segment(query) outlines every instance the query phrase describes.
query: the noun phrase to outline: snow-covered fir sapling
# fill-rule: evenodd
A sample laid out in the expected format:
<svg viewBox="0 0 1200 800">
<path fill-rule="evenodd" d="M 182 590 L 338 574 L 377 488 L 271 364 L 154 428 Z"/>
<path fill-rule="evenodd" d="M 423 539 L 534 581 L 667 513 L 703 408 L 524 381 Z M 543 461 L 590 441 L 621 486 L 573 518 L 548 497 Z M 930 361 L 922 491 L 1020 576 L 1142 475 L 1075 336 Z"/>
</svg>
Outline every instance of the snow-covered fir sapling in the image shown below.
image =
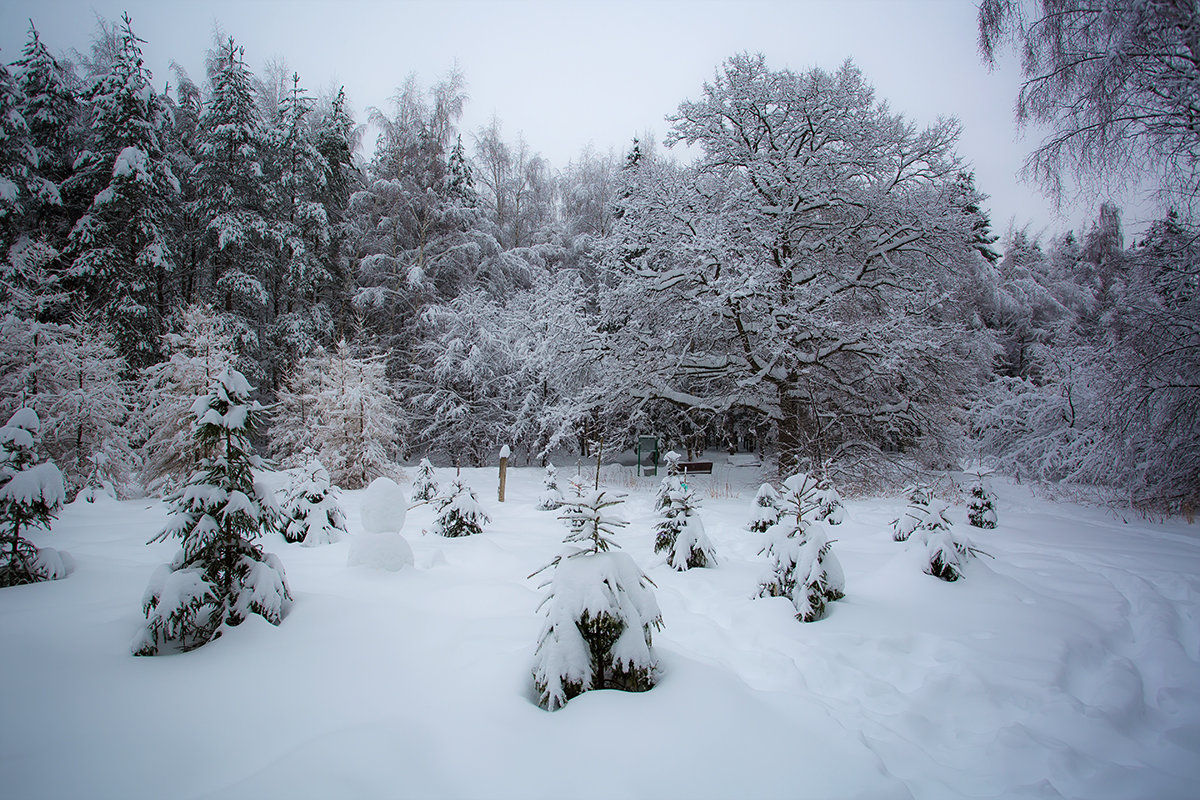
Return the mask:
<svg viewBox="0 0 1200 800">
<path fill-rule="evenodd" d="M 544 489 L 539 499 L 538 508 L 545 510 L 554 510 L 563 505 L 564 499 L 558 484 L 558 475 L 557 468 L 548 461 L 543 479 Z"/>
<path fill-rule="evenodd" d="M 812 622 L 824 616 L 828 603 L 844 597 L 845 580 L 840 564 L 831 549 L 832 542 L 828 537 L 825 524 L 814 520 L 818 507 L 815 481 L 803 472 L 785 479 L 779 499 L 781 514 L 779 522 L 767 531 L 769 542 L 764 551 L 771 560 L 772 576 L 760 586 L 759 597 L 787 597 L 795 606 L 797 620 Z"/>
<path fill-rule="evenodd" d="M 923 526 L 928 516 L 932 494 L 926 489 L 918 485 L 909 488 L 909 503 L 907 509 L 892 524 L 894 541 L 901 542 L 908 540 L 912 533 Z"/>
<path fill-rule="evenodd" d="M 914 533 L 914 538 L 921 537 L 925 543 L 928 561 L 925 572 L 948 582 L 952 582 L 960 579 L 966 561 L 980 551 L 976 550 L 966 536 L 956 532 L 953 524 L 947 515 L 948 505 L 940 500 L 931 499 L 927 518 L 922 528 Z"/>
<path fill-rule="evenodd" d="M 968 505 L 968 520 L 970 525 L 983 529 L 995 529 L 998 521 L 994 503 L 994 495 L 985 488 L 981 475 L 971 490 L 971 495 Z"/>
<path fill-rule="evenodd" d="M 338 491 L 331 483 L 329 474 L 319 460 L 313 460 L 307 465 L 294 481 L 283 505 L 280 520 L 280 532 L 289 543 L 301 543 L 305 546 L 315 546 L 333 543 L 341 540 L 346 534 L 345 515 L 337 499 Z"/>
<path fill-rule="evenodd" d="M 264 553 L 255 540 L 274 525 L 278 512 L 271 490 L 254 480 L 253 469 L 262 465 L 250 442 L 264 410 L 260 404 L 250 399 L 251 387 L 239 372 L 226 369 L 216 377 L 207 393 L 199 397 L 191 407 L 194 438 L 202 458 L 186 485 L 169 500 L 173 507 L 166 526 L 151 542 L 178 538 L 182 547 L 171 562 L 158 568 L 151 578 L 142 601 L 147 622 L 132 644 L 135 655 L 156 655 L 165 644 L 189 651 L 218 637 L 226 626 L 237 626 L 251 614 L 258 614 L 272 624 L 279 624 L 292 600 L 281 561 L 271 553 Z"/>
<path fill-rule="evenodd" d="M 422 458 L 419 463 L 413 486 L 412 500 L 417 501 L 432 501 L 437 497 L 439 488 L 434 476 L 434 467 L 428 458 Z"/>
<path fill-rule="evenodd" d="M 628 554 L 620 550 L 611 538 L 616 530 L 629 524 L 613 509 L 624 501 L 622 496 L 601 489 L 567 502 L 563 517 L 569 527 L 562 553 L 537 573 L 553 568 L 552 576 L 541 585 L 550 589 L 539 608 L 546 614 L 534 658 L 533 677 L 539 704 L 548 710 L 556 710 L 581 693 L 595 689 L 646 691 L 654 686 L 656 662 L 652 649 L 652 631 L 662 628 L 661 614 L 648 579 Z"/>
<path fill-rule="evenodd" d="M 747 527 L 751 531 L 757 533 L 764 533 L 779 521 L 781 512 L 778 506 L 779 494 L 769 483 L 763 483 L 754 497 L 752 508 L 751 517 Z"/>
<path fill-rule="evenodd" d="M 667 452 L 664 456 L 668 476 L 676 476 L 679 472 L 679 464 L 682 458 L 681 454 L 672 450 Z"/>
<path fill-rule="evenodd" d="M 40 550 L 24 536 L 30 528 L 48 528 L 65 501 L 64 479 L 58 467 L 52 461 L 40 461 L 37 452 L 41 423 L 34 409 L 23 407 L 15 412 L 0 431 L 0 586 L 14 586 L 62 577 L 67 573 L 60 554 L 49 548 Z"/>
<path fill-rule="evenodd" d="M 815 492 L 815 499 L 817 506 L 816 520 L 825 521 L 832 525 L 840 525 L 845 519 L 845 509 L 840 494 L 828 478 L 820 478 L 817 483 L 817 488 Z"/>
<path fill-rule="evenodd" d="M 704 530 L 703 524 L 698 512 L 699 503 L 686 483 L 681 481 L 676 489 L 669 492 L 669 505 L 658 513 L 660 518 L 655 527 L 656 536 L 654 551 L 667 554 L 667 563 L 677 571 L 716 565 L 714 550 Z"/>
<path fill-rule="evenodd" d="M 473 491 L 461 479 L 456 479 L 451 484 L 447 494 L 440 506 L 433 524 L 433 532 L 446 537 L 458 537 L 482 533 L 483 525 L 491 521 L 481 508 Z"/>
</svg>

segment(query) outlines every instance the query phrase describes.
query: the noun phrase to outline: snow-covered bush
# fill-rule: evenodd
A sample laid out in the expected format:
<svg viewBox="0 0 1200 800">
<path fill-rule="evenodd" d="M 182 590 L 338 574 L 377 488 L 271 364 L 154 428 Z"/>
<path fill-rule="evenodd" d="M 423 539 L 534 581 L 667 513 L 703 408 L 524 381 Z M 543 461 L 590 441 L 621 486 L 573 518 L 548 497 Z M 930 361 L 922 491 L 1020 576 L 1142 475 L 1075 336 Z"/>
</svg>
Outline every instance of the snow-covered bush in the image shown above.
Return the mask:
<svg viewBox="0 0 1200 800">
<path fill-rule="evenodd" d="M 814 496 L 817 506 L 816 517 L 817 521 L 826 521 L 830 525 L 840 525 L 845 519 L 845 509 L 840 494 L 827 477 L 818 480 Z"/>
<path fill-rule="evenodd" d="M 154 572 L 142 600 L 147 623 L 131 645 L 135 655 L 156 655 L 168 642 L 182 650 L 194 649 L 221 635 L 222 627 L 238 625 L 253 612 L 278 625 L 292 600 L 282 564 L 273 554 L 264 553 L 255 540 L 274 525 L 278 514 L 272 490 L 254 481 L 253 469 L 262 465 L 250 442 L 264 408 L 256 401 L 250 401 L 251 387 L 239 372 L 227 369 L 217 376 L 208 392 L 200 396 L 191 407 L 196 448 L 203 456 L 186 485 L 169 500 L 173 507 L 167 524 L 151 542 L 177 537 L 183 545 L 172 561 Z"/>
<path fill-rule="evenodd" d="M 946 581 L 951 582 L 958 580 L 962 573 L 966 561 L 978 552 L 967 537 L 956 532 L 952 522 L 947 515 L 948 507 L 943 501 L 931 500 L 927 517 L 923 525 L 918 531 L 914 531 L 914 539 L 919 538 L 925 543 L 928 562 L 925 572 Z"/>
<path fill-rule="evenodd" d="M 557 482 L 557 469 L 553 464 L 548 462 L 543 480 L 544 490 L 539 499 L 538 508 L 545 510 L 554 510 L 563 505 L 564 499 Z"/>
<path fill-rule="evenodd" d="M 994 504 L 994 495 L 985 488 L 981 477 L 971 489 L 971 497 L 968 504 L 968 520 L 970 525 L 983 529 L 994 529 L 997 525 L 998 520 Z"/>
<path fill-rule="evenodd" d="M 759 597 L 787 597 L 795 606 L 797 619 L 806 622 L 816 621 L 825 615 L 827 603 L 844 597 L 845 580 L 840 564 L 832 551 L 825 524 L 813 520 L 818 508 L 816 482 L 803 472 L 785 479 L 780 497 L 781 520 L 767 531 L 769 542 L 764 551 L 771 561 L 773 575 L 760 586 Z"/>
<path fill-rule="evenodd" d="M 652 650 L 651 631 L 662 627 L 661 614 L 647 578 L 628 554 L 620 551 L 610 537 L 628 523 L 611 509 L 623 502 L 623 498 L 602 489 L 568 502 L 562 518 L 569 524 L 563 552 L 540 571 L 553 568 L 552 576 L 539 587 L 550 589 L 539 608 L 544 609 L 545 619 L 539 638 L 532 673 L 539 704 L 548 710 L 556 710 L 584 691 L 607 688 L 641 692 L 653 688 L 656 663 Z"/>
<path fill-rule="evenodd" d="M 38 461 L 37 447 L 41 424 L 36 412 L 26 406 L 17 410 L 0 430 L 0 586 L 13 586 L 64 577 L 69 568 L 69 562 L 64 564 L 58 553 L 48 548 L 40 550 L 22 535 L 30 528 L 47 528 L 65 501 L 63 475 L 52 461 Z"/>
<path fill-rule="evenodd" d="M 434 467 L 428 458 L 421 458 L 413 484 L 412 500 L 433 501 L 438 495 L 439 488 L 434 475 Z"/>
<path fill-rule="evenodd" d="M 490 518 L 483 512 L 473 491 L 462 480 L 456 479 L 451 485 L 447 495 L 441 504 L 433 524 L 433 532 L 446 537 L 457 537 L 482 533 L 482 526 L 490 522 Z"/>
<path fill-rule="evenodd" d="M 908 489 L 909 505 L 902 515 L 892 522 L 893 536 L 894 541 L 901 542 L 908 540 L 912 533 L 923 526 L 929 514 L 929 508 L 932 496 L 928 490 L 918 485 Z"/>
<path fill-rule="evenodd" d="M 768 483 L 764 483 L 760 487 L 755 496 L 752 507 L 750 521 L 747 527 L 751 531 L 757 533 L 764 533 L 779 521 L 781 512 L 778 506 L 779 496 L 777 491 Z"/>
<path fill-rule="evenodd" d="M 672 474 L 665 477 L 661 480 L 654 499 L 653 507 L 656 512 L 661 512 L 670 507 L 671 501 L 671 494 L 679 490 L 683 480 L 680 476 Z"/>
<path fill-rule="evenodd" d="M 655 527 L 656 534 L 654 551 L 667 554 L 667 563 L 677 571 L 716 565 L 714 550 L 704 530 L 703 524 L 698 512 L 699 503 L 694 493 L 681 481 L 677 489 L 669 493 L 669 505 L 658 513 L 660 518 Z"/>
<path fill-rule="evenodd" d="M 280 531 L 287 542 L 313 546 L 338 542 L 346 533 L 345 515 L 337 499 L 338 489 L 331 484 L 328 472 L 319 461 L 312 461 L 296 478 L 282 507 Z"/>
</svg>

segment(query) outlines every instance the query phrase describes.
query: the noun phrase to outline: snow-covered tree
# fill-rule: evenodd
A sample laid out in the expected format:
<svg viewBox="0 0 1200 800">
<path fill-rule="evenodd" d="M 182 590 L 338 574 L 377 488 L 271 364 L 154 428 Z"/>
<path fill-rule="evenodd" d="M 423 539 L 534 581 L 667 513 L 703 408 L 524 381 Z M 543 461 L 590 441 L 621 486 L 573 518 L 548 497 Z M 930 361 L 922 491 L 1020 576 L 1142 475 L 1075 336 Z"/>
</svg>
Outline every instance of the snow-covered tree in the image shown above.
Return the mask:
<svg viewBox="0 0 1200 800">
<path fill-rule="evenodd" d="M 563 505 L 564 499 L 558 484 L 558 469 L 548 461 L 543 479 L 544 490 L 539 498 L 538 507 L 543 510 L 555 510 Z"/>
<path fill-rule="evenodd" d="M 574 697 L 588 690 L 610 688 L 628 691 L 644 691 L 654 687 L 656 662 L 652 649 L 652 631 L 662 628 L 662 618 L 649 581 L 629 555 L 621 551 L 611 537 L 628 523 L 614 509 L 623 499 L 603 489 L 568 502 L 562 518 L 569 524 L 563 552 L 542 570 L 554 569 L 541 588 L 550 588 L 539 607 L 546 614 L 534 658 L 533 678 L 539 704 L 547 710 L 558 710 Z"/>
<path fill-rule="evenodd" d="M 812 622 L 824 617 L 828 603 L 844 597 L 845 581 L 840 564 L 832 551 L 825 524 L 812 520 L 818 508 L 816 481 L 801 472 L 786 479 L 779 497 L 780 521 L 766 532 L 770 542 L 764 550 L 771 562 L 772 576 L 760 586 L 759 597 L 787 597 L 795 607 L 797 620 Z"/>
<path fill-rule="evenodd" d="M 909 499 L 908 507 L 902 515 L 892 522 L 892 537 L 894 541 L 900 542 L 907 541 L 913 533 L 924 526 L 929 517 L 929 510 L 932 496 L 928 489 L 919 485 L 913 485 L 907 492 Z"/>
<path fill-rule="evenodd" d="M 961 578 L 966 561 L 978 552 L 967 537 L 958 533 L 948 515 L 948 505 L 942 501 L 934 499 L 930 502 L 927 519 L 911 538 L 924 544 L 928 561 L 925 572 L 948 582 L 953 582 Z"/>
<path fill-rule="evenodd" d="M 456 479 L 450 485 L 445 496 L 441 501 L 433 525 L 432 532 L 447 537 L 458 537 L 482 533 L 484 525 L 490 523 L 490 519 L 482 509 L 473 490 L 460 479 Z"/>
<path fill-rule="evenodd" d="M 131 645 L 135 655 L 155 655 L 167 644 L 189 651 L 218 637 L 226 626 L 237 626 L 251 614 L 258 614 L 272 624 L 279 624 L 292 600 L 281 561 L 255 543 L 264 531 L 274 527 L 278 514 L 272 490 L 255 481 L 253 469 L 262 466 L 250 443 L 263 410 L 259 403 L 250 399 L 252 389 L 241 373 L 231 369 L 220 372 L 209 389 L 192 403 L 193 434 L 202 457 L 187 484 L 171 499 L 172 509 L 168 523 L 152 541 L 179 538 L 182 547 L 173 560 L 154 571 L 143 598 L 143 610 L 148 620 Z"/>
<path fill-rule="evenodd" d="M 297 475 L 281 508 L 280 533 L 290 543 L 301 543 L 305 546 L 317 546 L 336 542 L 346 535 L 345 515 L 338 501 L 338 488 L 331 485 L 329 473 L 318 461 L 312 461 Z"/>
<path fill-rule="evenodd" d="M 234 365 L 240 345 L 241 330 L 209 306 L 194 305 L 182 309 L 169 324 L 171 328 L 164 338 L 168 359 L 143 369 L 141 375 L 141 402 L 136 424 L 140 430 L 141 450 L 143 458 L 142 481 L 147 490 L 153 492 L 170 491 L 187 479 L 200 455 L 192 429 L 193 417 L 189 410 L 195 397 L 205 392 L 217 376 Z"/>
<path fill-rule="evenodd" d="M 742 54 L 727 61 L 697 100 L 681 103 L 668 140 L 701 147 L 702 155 L 689 167 L 643 156 L 619 178 L 622 212 L 605 249 L 615 293 L 629 292 L 615 309 L 613 350 L 641 379 L 637 393 L 710 415 L 747 411 L 777 432 L 780 474 L 791 474 L 802 462 L 817 466 L 846 445 L 946 453 L 955 439 L 955 411 L 987 367 L 987 356 L 954 300 L 977 259 L 972 218 L 963 210 L 979 199 L 958 179 L 962 167 L 954 152 L 959 126 L 949 119 L 922 130 L 879 102 L 859 70 L 848 62 L 835 72 L 770 70 L 761 56 Z"/>
<path fill-rule="evenodd" d="M 780 521 L 781 512 L 779 508 L 779 494 L 770 483 L 763 483 L 757 491 L 752 504 L 751 513 L 751 518 L 747 526 L 750 531 L 757 533 L 763 533 Z"/>
<path fill-rule="evenodd" d="M 412 497 L 414 501 L 418 500 L 431 501 L 438 497 L 439 488 L 435 478 L 434 467 L 428 458 L 422 458 L 419 463 L 416 475 L 413 482 Z"/>
<path fill-rule="evenodd" d="M 171 207 L 181 188 L 165 155 L 161 138 L 169 116 L 163 99 L 152 90 L 151 76 L 144 64 L 140 43 L 126 14 L 120 30 L 120 50 L 110 69 L 96 79 L 84 96 L 92 114 L 90 149 L 81 154 L 66 189 L 91 193 L 90 206 L 71 231 L 68 254 L 71 259 L 69 278 L 85 291 L 90 304 L 105 315 L 119 351 L 133 370 L 157 362 L 169 294 L 167 280 L 175 265 L 168 233 Z"/>
<path fill-rule="evenodd" d="M 12 414 L 5 426 L 0 429 L 0 587 L 18 585 L 62 577 L 65 572 L 57 553 L 42 554 L 25 536 L 31 528 L 48 528 L 65 499 L 62 475 L 52 461 L 39 461 L 37 446 L 41 425 L 37 415 L 31 408 L 23 407 Z"/>
<path fill-rule="evenodd" d="M 971 490 L 968 506 L 968 520 L 970 525 L 983 529 L 994 529 L 997 525 L 997 515 L 994 502 L 995 498 L 994 494 L 987 489 L 980 475 Z"/>
<path fill-rule="evenodd" d="M 655 524 L 655 552 L 665 553 L 669 566 L 678 571 L 717 565 L 714 550 L 705 532 L 699 513 L 699 503 L 692 490 L 681 482 L 668 495 L 669 506 L 659 511 L 660 520 Z"/>
<path fill-rule="evenodd" d="M 830 525 L 838 525 L 844 522 L 846 513 L 840 494 L 828 478 L 820 478 L 817 482 L 814 498 L 817 505 L 816 521 L 826 521 Z"/>
</svg>

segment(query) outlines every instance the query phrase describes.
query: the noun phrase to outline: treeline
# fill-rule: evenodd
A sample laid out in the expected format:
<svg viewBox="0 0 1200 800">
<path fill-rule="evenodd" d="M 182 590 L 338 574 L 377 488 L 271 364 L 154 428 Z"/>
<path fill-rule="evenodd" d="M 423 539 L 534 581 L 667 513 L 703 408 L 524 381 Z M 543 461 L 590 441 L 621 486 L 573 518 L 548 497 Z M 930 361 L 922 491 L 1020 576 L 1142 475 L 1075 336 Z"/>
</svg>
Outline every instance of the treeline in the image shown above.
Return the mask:
<svg viewBox="0 0 1200 800">
<path fill-rule="evenodd" d="M 428 89 L 409 77 L 388 108 L 369 111 L 378 139 L 364 163 L 344 93 L 314 99 L 298 77 L 275 65 L 256 77 L 233 38 L 210 50 L 202 86 L 178 69 L 168 92 L 156 91 L 129 19 L 102 26 L 88 57 L 54 58 L 33 29 L 20 58 L 0 70 L 0 287 L 4 332 L 0 415 L 29 403 L 44 421 L 44 441 L 74 489 L 89 483 L 127 492 L 177 482 L 191 460 L 184 411 L 228 364 L 244 372 L 274 411 L 266 443 L 285 466 L 316 455 L 340 484 L 355 487 L 415 456 L 468 465 L 489 460 L 505 442 L 532 461 L 559 449 L 623 449 L 638 432 L 656 432 L 678 449 L 720 446 L 771 450 L 785 473 L 800 468 L 887 480 L 906 470 L 983 457 L 1024 475 L 1118 486 L 1136 501 L 1178 507 L 1196 499 L 1195 370 L 1187 344 L 1196 333 L 1192 222 L 1173 216 L 1154 226 L 1144 241 L 1125 247 L 1116 208 L 1104 207 L 1093 230 L 1040 245 L 1022 231 L 1010 232 L 1001 257 L 971 174 L 954 152 L 959 127 L 951 119 L 923 129 L 885 107 L 852 63 L 833 71 L 773 71 L 757 56 L 732 57 L 696 100 L 679 105 L 668 141 L 699 145 L 701 157 L 685 165 L 638 141 L 621 157 L 586 153 L 559 171 L 494 123 L 476 132 L 459 131 L 466 82 L 453 72 Z"/>
</svg>

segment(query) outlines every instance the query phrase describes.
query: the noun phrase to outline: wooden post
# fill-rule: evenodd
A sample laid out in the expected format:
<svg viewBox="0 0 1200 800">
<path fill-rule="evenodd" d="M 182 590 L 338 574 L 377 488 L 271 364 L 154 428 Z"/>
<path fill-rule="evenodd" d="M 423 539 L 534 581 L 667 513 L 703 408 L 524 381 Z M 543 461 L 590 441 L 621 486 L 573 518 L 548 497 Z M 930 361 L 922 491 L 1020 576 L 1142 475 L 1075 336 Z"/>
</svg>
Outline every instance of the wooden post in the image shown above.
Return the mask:
<svg viewBox="0 0 1200 800">
<path fill-rule="evenodd" d="M 505 500 L 506 478 L 507 467 L 510 454 L 510 448 L 505 444 L 501 449 L 500 453 L 499 476 L 498 499 L 502 504 Z"/>
</svg>

